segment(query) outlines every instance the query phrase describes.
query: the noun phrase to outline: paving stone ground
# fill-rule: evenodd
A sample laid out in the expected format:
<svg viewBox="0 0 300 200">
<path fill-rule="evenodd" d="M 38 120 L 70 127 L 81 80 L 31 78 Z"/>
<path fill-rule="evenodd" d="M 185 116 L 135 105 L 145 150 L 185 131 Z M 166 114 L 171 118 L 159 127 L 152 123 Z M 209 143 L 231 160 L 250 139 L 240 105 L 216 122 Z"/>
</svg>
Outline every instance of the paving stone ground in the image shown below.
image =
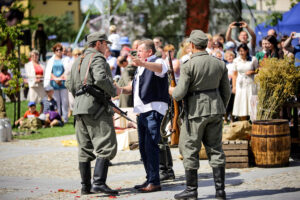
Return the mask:
<svg viewBox="0 0 300 200">
<path fill-rule="evenodd" d="M 0 200 L 24 199 L 29 200 L 62 200 L 113 199 L 113 197 L 102 194 L 81 196 L 79 191 L 80 187 L 80 180 L 77 159 L 77 147 L 63 147 L 61 140 L 75 139 L 75 135 L 29 141 L 27 140 L 14 141 L 9 143 L 0 143 Z M 296 200 L 300 199 L 300 161 L 290 159 L 290 167 L 278 168 L 260 168 L 230 169 L 226 170 L 226 190 L 228 199 L 249 199 L 257 200 L 262 199 L 283 200 Z M 163 190 L 159 192 L 145 194 L 139 193 L 133 189 L 133 185 L 142 183 L 145 179 L 145 173 L 140 159 L 139 150 L 127 151 L 119 151 L 116 157 L 112 162 L 113 166 L 109 168 L 109 172 L 107 184 L 114 189 L 119 189 L 120 193 L 115 199 L 146 200 L 157 200 L 172 199 L 175 194 L 181 191 L 185 188 L 185 184 L 184 171 L 182 161 L 178 159 L 179 154 L 177 148 L 171 148 L 172 151 L 176 180 L 162 183 Z M 200 170 L 198 171 L 199 199 L 214 199 L 214 193 L 213 180 L 211 169 L 206 160 L 200 160 Z"/>
</svg>

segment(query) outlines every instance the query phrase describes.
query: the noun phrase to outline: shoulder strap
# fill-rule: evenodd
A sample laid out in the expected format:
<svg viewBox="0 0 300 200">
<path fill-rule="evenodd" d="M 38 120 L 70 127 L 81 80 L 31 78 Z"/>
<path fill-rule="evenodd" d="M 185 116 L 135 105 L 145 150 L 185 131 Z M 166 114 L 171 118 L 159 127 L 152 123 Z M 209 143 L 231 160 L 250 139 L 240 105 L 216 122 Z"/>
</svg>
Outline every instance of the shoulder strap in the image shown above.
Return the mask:
<svg viewBox="0 0 300 200">
<path fill-rule="evenodd" d="M 78 66 L 78 71 L 80 74 L 81 65 L 83 61 L 84 57 L 85 59 L 85 54 L 82 54 L 81 57 L 80 62 Z"/>
<path fill-rule="evenodd" d="M 90 58 L 87 69 L 84 80 L 83 84 L 86 85 L 87 79 L 87 78 L 89 71 L 91 63 L 92 60 L 95 54 L 96 53 L 93 53 Z"/>
</svg>

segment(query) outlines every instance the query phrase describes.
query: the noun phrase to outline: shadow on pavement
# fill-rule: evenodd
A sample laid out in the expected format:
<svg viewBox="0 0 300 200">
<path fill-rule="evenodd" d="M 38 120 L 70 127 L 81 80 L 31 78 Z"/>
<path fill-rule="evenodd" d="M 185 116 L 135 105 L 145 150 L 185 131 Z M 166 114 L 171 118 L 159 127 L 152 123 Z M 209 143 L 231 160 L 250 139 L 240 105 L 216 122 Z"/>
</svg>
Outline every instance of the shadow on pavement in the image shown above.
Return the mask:
<svg viewBox="0 0 300 200">
<path fill-rule="evenodd" d="M 232 199 L 245 198 L 258 196 L 262 197 L 263 196 L 273 195 L 275 194 L 284 193 L 295 192 L 300 191 L 300 188 L 293 188 L 288 187 L 284 188 L 276 190 L 277 189 L 269 190 L 253 190 L 247 191 L 231 192 L 227 193 L 227 199 Z M 208 195 L 210 196 L 206 196 L 198 199 L 212 199 L 215 197 L 212 195 Z"/>
</svg>

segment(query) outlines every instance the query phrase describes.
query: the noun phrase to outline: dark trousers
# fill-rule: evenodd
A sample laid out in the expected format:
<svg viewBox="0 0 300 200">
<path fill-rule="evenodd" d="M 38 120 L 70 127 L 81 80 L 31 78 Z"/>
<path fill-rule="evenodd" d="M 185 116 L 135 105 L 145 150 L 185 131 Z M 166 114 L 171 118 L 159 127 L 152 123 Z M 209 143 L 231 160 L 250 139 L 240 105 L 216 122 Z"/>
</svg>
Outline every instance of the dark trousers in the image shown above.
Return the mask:
<svg viewBox="0 0 300 200">
<path fill-rule="evenodd" d="M 158 144 L 160 140 L 160 128 L 161 122 L 164 116 L 156 111 L 150 111 L 145 113 L 141 113 L 138 118 L 138 128 L 139 144 L 139 148 L 141 156 L 147 176 L 147 182 L 156 185 L 160 185 L 159 172 L 159 148 Z"/>
</svg>

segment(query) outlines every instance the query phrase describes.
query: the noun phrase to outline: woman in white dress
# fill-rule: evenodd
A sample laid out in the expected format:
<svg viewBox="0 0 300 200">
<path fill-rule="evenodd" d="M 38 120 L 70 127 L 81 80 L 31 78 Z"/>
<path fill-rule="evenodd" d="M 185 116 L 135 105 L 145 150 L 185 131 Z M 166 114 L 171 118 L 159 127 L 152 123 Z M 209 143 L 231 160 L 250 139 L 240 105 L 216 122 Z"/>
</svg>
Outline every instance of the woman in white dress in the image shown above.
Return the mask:
<svg viewBox="0 0 300 200">
<path fill-rule="evenodd" d="M 233 62 L 234 66 L 233 81 L 233 87 L 232 91 L 235 95 L 233 110 L 233 115 L 238 117 L 242 120 L 247 120 L 248 116 L 250 116 L 251 112 L 251 98 L 253 93 L 255 89 L 254 77 L 255 71 L 258 66 L 258 60 L 254 57 L 250 57 L 249 53 L 249 49 L 246 44 L 241 44 L 238 48 L 239 57 L 235 58 Z"/>
<path fill-rule="evenodd" d="M 40 64 L 38 60 L 39 58 L 39 52 L 36 50 L 30 51 L 30 55 L 31 61 L 25 64 L 25 70 L 28 81 L 29 89 L 28 97 L 28 101 L 31 102 L 39 103 L 41 102 L 43 97 L 47 95 L 46 94 L 43 85 L 44 66 Z"/>
</svg>

